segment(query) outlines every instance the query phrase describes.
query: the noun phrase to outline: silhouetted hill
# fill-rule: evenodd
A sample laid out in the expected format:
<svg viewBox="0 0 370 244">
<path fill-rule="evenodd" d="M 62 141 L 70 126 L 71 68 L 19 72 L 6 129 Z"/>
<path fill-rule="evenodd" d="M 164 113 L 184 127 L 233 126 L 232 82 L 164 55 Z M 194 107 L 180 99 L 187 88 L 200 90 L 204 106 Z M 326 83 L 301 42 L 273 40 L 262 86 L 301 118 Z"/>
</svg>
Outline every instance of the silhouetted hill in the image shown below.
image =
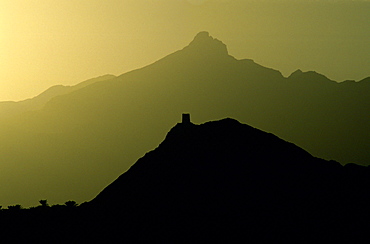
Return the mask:
<svg viewBox="0 0 370 244">
<path fill-rule="evenodd" d="M 238 60 L 228 54 L 226 45 L 210 36 L 207 32 L 201 32 L 186 47 L 167 56 L 148 66 L 121 75 L 116 78 L 94 83 L 70 93 L 57 96 L 49 101 L 39 111 L 32 111 L 8 118 L 0 120 L 0 136 L 3 142 L 0 148 L 0 162 L 4 167 L 0 172 L 1 196 L 0 203 L 4 205 L 19 204 L 29 206 L 39 199 L 47 198 L 52 203 L 72 199 L 81 202 L 91 199 L 113 179 L 126 170 L 141 156 L 160 142 L 168 128 L 178 121 L 178 114 L 188 110 L 196 122 L 212 120 L 225 117 L 232 117 L 293 142 L 317 157 L 335 160 L 343 164 L 350 163 L 368 164 L 370 160 L 369 150 L 370 124 L 368 113 L 370 105 L 368 81 L 336 83 L 314 72 L 305 72 L 286 78 L 277 70 L 264 67 L 249 59 Z"/>
<path fill-rule="evenodd" d="M 232 119 L 224 119 L 199 125 L 180 123 L 173 127 L 164 140 L 158 147 L 141 158 L 125 173 L 101 192 L 89 205 L 103 216 L 103 221 L 110 224 L 106 236 L 126 238 L 156 238 L 186 243 L 193 241 L 199 242 L 213 240 L 224 244 L 230 238 L 242 238 L 243 241 L 252 240 L 257 242 L 306 241 L 340 240 L 349 233 L 363 237 L 368 224 L 370 198 L 368 194 L 370 183 L 370 167 L 352 165 L 342 166 L 337 162 L 323 160 L 315 157 L 293 144 L 280 139 L 272 134 L 261 131 Z M 134 234 L 124 232 L 116 233 L 115 228 L 132 224 L 136 218 L 141 221 L 136 230 L 131 230 Z M 156 231 L 164 236 L 155 236 Z"/>
<path fill-rule="evenodd" d="M 131 168 L 97 195 L 93 200 L 78 207 L 74 203 L 49 207 L 45 204 L 29 209 L 10 208 L 0 211 L 1 240 L 6 243 L 172 243 L 365 243 L 369 240 L 368 232 L 370 212 L 369 208 L 370 198 L 368 191 L 370 184 L 370 171 L 368 167 L 351 164 L 343 166 L 336 162 L 316 158 L 297 146 L 281 139 L 271 133 L 267 133 L 232 119 L 227 118 L 198 125 L 184 121 L 177 124 L 170 130 L 162 143 L 137 161 Z"/>
<path fill-rule="evenodd" d="M 199 125 L 179 123 L 168 133 L 164 141 L 154 150 L 148 153 L 140 159 L 125 173 L 98 195 L 92 202 L 96 204 L 117 204 L 123 211 L 134 208 L 125 204 L 130 204 L 128 200 L 139 201 L 146 199 L 141 207 L 140 202 L 132 204 L 142 211 L 146 208 L 150 209 L 157 205 L 156 200 L 161 204 L 168 201 L 181 205 L 188 201 L 198 201 L 206 195 L 203 194 L 219 195 L 219 199 L 209 201 L 217 205 L 222 201 L 230 201 L 226 195 L 236 191 L 240 193 L 246 189 L 246 184 L 255 185 L 265 185 L 271 187 L 284 182 L 289 183 L 289 187 L 297 188 L 296 184 L 291 184 L 289 178 L 296 178 L 309 177 L 310 173 L 317 173 L 315 181 L 320 177 L 320 171 L 324 171 L 327 166 L 334 172 L 343 167 L 338 163 L 334 162 L 330 163 L 313 157 L 308 153 L 293 144 L 284 141 L 273 135 L 240 123 L 232 119 L 225 119 Z M 186 211 L 177 205 L 176 211 Z M 205 211 L 212 210 L 210 204 Z M 190 207 L 200 207 L 196 203 Z M 277 181 L 270 185 L 269 181 Z M 186 193 L 193 195 L 187 197 Z M 195 210 L 189 209 L 190 213 Z M 309 184 L 313 184 L 312 180 Z"/>
</svg>

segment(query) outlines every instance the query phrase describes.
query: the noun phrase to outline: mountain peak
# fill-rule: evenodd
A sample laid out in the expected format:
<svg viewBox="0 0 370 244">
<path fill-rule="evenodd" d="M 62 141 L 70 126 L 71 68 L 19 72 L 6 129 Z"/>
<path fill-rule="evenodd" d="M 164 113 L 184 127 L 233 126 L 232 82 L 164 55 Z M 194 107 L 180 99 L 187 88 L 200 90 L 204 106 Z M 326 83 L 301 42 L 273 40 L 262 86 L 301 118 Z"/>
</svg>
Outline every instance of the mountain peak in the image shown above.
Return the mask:
<svg viewBox="0 0 370 244">
<path fill-rule="evenodd" d="M 303 74 L 303 71 L 299 69 L 298 69 L 292 73 L 289 77 L 290 78 L 298 77 Z"/>
<path fill-rule="evenodd" d="M 304 72 L 302 70 L 298 69 L 289 76 L 288 79 L 298 80 L 305 81 L 316 81 L 316 83 L 321 82 L 334 82 L 325 76 L 321 74 L 314 71 L 310 71 Z"/>
<path fill-rule="evenodd" d="M 217 39 L 210 36 L 209 32 L 205 31 L 201 31 L 203 32 L 199 32 L 194 38 L 193 41 L 189 44 L 188 48 L 195 50 L 199 52 L 203 51 L 204 52 L 217 54 L 228 55 L 228 51 L 226 45 L 221 41 Z"/>
<path fill-rule="evenodd" d="M 210 36 L 209 32 L 206 31 L 202 31 L 198 33 L 194 38 L 193 43 L 194 41 L 198 41 L 211 40 L 211 42 L 214 38 Z"/>
</svg>

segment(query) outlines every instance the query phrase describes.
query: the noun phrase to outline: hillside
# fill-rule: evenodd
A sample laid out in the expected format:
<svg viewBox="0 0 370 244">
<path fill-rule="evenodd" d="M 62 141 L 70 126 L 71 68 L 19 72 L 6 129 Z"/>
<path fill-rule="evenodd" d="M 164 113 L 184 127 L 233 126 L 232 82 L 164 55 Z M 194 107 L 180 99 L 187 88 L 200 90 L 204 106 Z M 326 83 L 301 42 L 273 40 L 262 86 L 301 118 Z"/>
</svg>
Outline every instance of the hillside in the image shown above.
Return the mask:
<svg viewBox="0 0 370 244">
<path fill-rule="evenodd" d="M 228 54 L 226 45 L 205 32 L 200 32 L 188 46 L 167 56 L 148 66 L 121 75 L 115 78 L 91 84 L 76 91 L 57 96 L 50 100 L 40 109 L 0 120 L 0 134 L 2 141 L 0 148 L 0 163 L 3 168 L 0 174 L 0 184 L 4 186 L 0 193 L 0 202 L 3 206 L 19 203 L 27 206 L 32 205 L 40 199 L 47 198 L 52 203 L 73 199 L 79 202 L 88 200 L 131 166 L 138 158 L 158 144 L 169 127 L 178 121 L 178 113 L 191 112 L 195 122 L 207 121 L 227 117 L 231 117 L 295 143 L 313 155 L 329 160 L 335 160 L 343 164 L 350 163 L 369 164 L 370 160 L 369 150 L 370 126 L 368 112 L 370 107 L 369 92 L 369 78 L 356 82 L 337 83 L 315 72 L 298 72 L 287 78 L 282 76 L 279 71 L 264 67 L 249 59 L 238 60 Z"/>
<path fill-rule="evenodd" d="M 0 102 L 0 120 L 5 118 L 10 117 L 24 113 L 29 111 L 33 111 L 42 109 L 44 105 L 53 98 L 57 96 L 64 95 L 77 90 L 85 87 L 96 82 L 103 81 L 115 78 L 115 76 L 111 75 L 105 75 L 103 76 L 87 80 L 76 85 L 72 86 L 68 86 L 58 85 L 51 87 L 37 96 L 36 97 L 17 102 L 12 101 L 8 101 Z"/>
<path fill-rule="evenodd" d="M 369 213 L 368 206 L 370 199 L 367 193 L 370 185 L 370 167 L 351 165 L 342 166 L 336 162 L 316 158 L 300 148 L 273 135 L 259 130 L 232 119 L 224 119 L 197 125 L 190 123 L 179 123 L 171 129 L 162 143 L 137 161 L 130 169 L 102 191 L 98 196 L 89 203 L 90 211 L 101 217 L 100 221 L 109 223 L 103 235 L 124 240 L 156 240 L 187 243 L 193 240 L 200 242 L 216 241 L 217 243 L 232 242 L 237 239 L 256 243 L 298 241 L 345 241 L 349 236 L 351 241 L 365 237 Z M 123 231 L 134 223 L 136 227 L 128 232 Z"/>
<path fill-rule="evenodd" d="M 261 243 L 351 243 L 366 242 L 368 235 L 369 204 L 370 168 L 353 164 L 343 166 L 334 161 L 329 161 L 314 157 L 299 147 L 275 136 L 229 118 L 194 125 L 184 116 L 182 122 L 175 125 L 157 147 L 143 156 L 127 171 L 109 185 L 91 201 L 78 206 L 68 204 L 52 206 L 43 205 L 29 209 L 12 209 L 0 211 L 0 225 L 4 231 L 1 240 L 22 243 L 27 242 L 50 243 L 83 243 L 87 242 L 102 243 L 238 243 L 242 242 Z"/>
</svg>

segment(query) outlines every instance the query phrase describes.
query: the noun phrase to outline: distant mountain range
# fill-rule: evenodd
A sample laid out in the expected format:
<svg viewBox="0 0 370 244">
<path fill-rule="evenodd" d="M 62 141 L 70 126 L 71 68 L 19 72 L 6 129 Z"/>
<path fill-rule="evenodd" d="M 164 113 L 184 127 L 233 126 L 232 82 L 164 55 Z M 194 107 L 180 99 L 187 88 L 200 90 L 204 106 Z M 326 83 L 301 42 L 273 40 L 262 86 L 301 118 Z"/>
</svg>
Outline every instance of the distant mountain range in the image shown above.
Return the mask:
<svg viewBox="0 0 370 244">
<path fill-rule="evenodd" d="M 115 75 L 105 75 L 100 77 L 95 78 L 85 81 L 73 86 L 67 86 L 59 85 L 53 86 L 48 89 L 39 95 L 33 98 L 28 99 L 18 102 L 8 101 L 0 102 L 0 119 L 2 119 L 13 116 L 22 114 L 26 112 L 39 110 L 43 108 L 45 104 L 55 97 L 67 94 L 85 87 L 96 82 L 103 81 L 115 78 Z"/>
<path fill-rule="evenodd" d="M 297 71 L 287 78 L 276 70 L 262 66 L 249 59 L 238 60 L 228 54 L 226 45 L 210 36 L 207 32 L 200 32 L 188 46 L 148 66 L 115 77 L 105 76 L 73 88 L 56 87 L 31 100 L 9 104 L 0 102 L 0 164 L 2 168 L 0 172 L 0 203 L 4 205 L 18 203 L 31 206 L 40 199 L 47 198 L 52 202 L 64 202 L 67 198 L 81 202 L 91 199 L 113 179 L 126 170 L 140 157 L 159 143 L 168 128 L 178 121 L 178 115 L 189 111 L 196 122 L 232 117 L 295 143 L 317 157 L 335 160 L 343 164 L 354 163 L 366 165 L 370 163 L 370 119 L 368 115 L 370 110 L 370 77 L 360 81 L 335 82 L 318 73 Z"/>
</svg>

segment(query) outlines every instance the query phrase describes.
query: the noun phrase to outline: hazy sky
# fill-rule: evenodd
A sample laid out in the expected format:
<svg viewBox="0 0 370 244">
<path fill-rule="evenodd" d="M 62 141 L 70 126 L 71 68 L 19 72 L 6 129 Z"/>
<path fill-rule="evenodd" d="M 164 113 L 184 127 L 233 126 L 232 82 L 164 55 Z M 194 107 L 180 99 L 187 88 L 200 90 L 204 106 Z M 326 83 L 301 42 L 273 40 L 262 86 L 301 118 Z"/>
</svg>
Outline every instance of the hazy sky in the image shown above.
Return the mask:
<svg viewBox="0 0 370 244">
<path fill-rule="evenodd" d="M 230 54 L 238 58 L 250 58 L 263 65 L 277 69 L 287 75 L 299 68 L 303 70 L 314 70 L 338 81 L 349 79 L 359 80 L 370 75 L 370 1 L 328 0 L 138 0 L 0 0 L 0 101 L 9 100 L 20 100 L 34 96 L 51 86 L 57 84 L 72 85 L 84 80 L 109 73 L 116 75 L 147 65 L 187 45 L 199 31 L 205 30 L 228 45 Z"/>
</svg>

